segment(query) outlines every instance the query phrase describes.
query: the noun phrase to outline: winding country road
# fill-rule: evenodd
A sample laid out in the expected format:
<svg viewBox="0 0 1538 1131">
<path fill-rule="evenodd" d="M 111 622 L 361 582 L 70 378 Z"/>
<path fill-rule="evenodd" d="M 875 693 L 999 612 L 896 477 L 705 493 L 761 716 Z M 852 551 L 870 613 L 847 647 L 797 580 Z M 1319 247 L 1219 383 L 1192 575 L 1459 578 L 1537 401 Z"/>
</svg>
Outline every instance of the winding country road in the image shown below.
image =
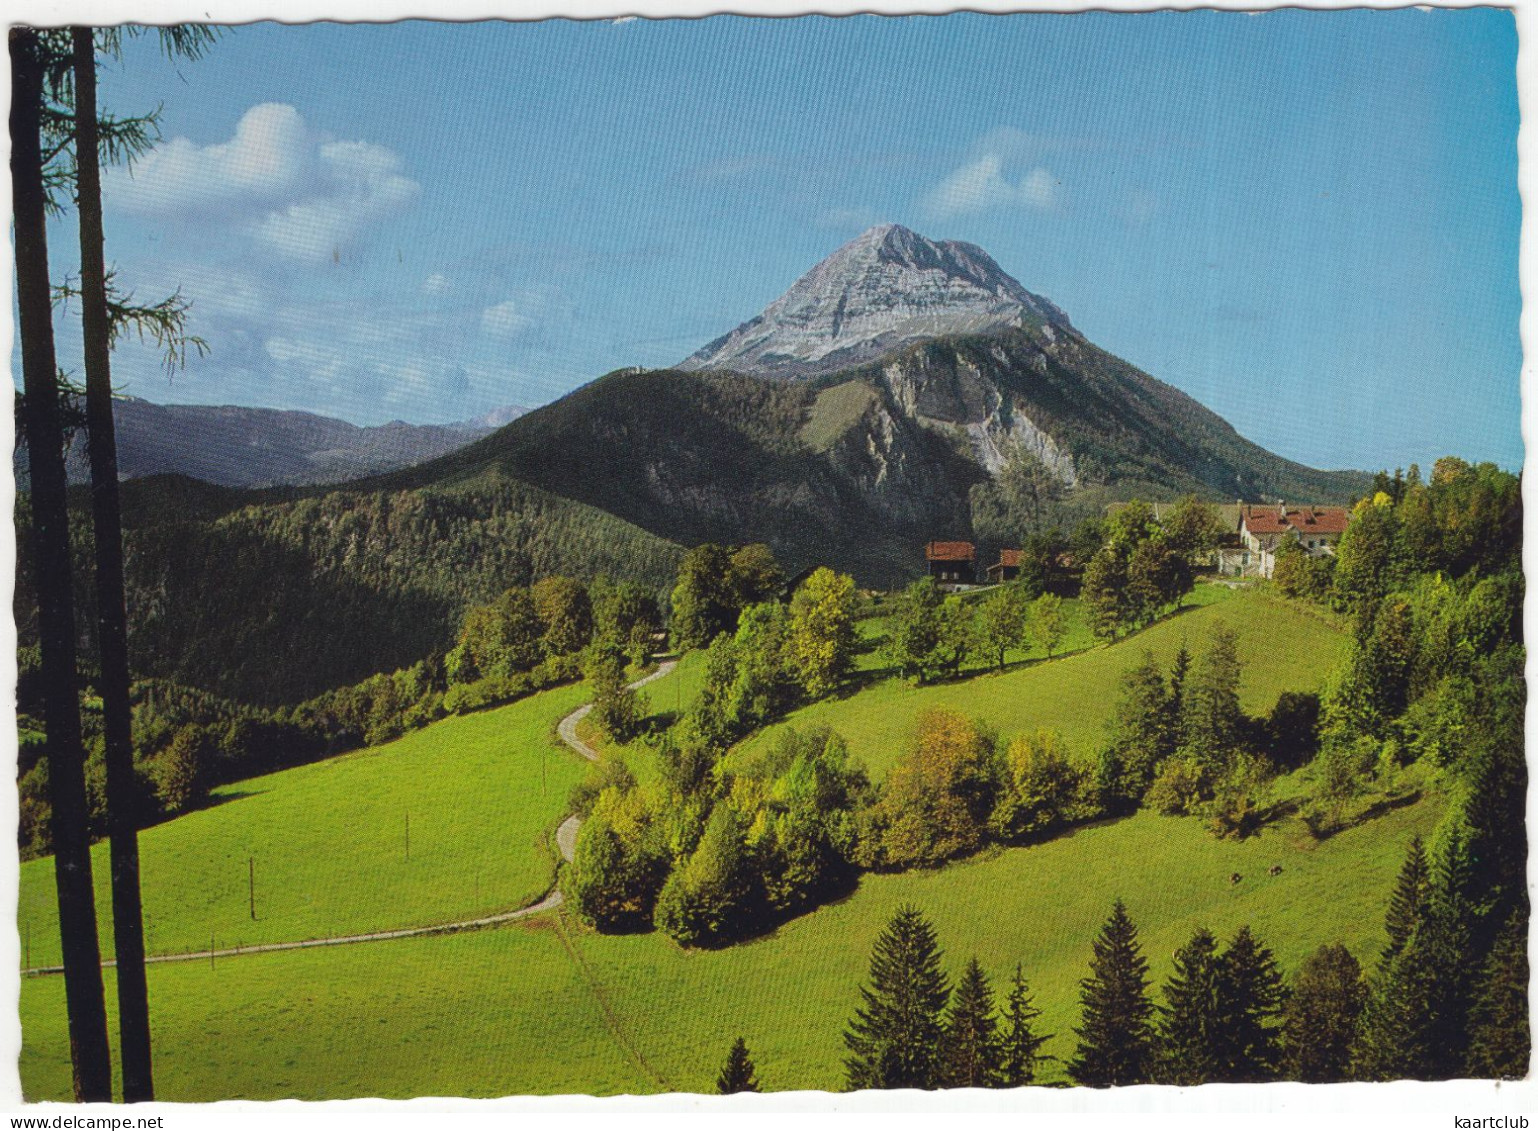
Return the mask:
<svg viewBox="0 0 1538 1131">
<path fill-rule="evenodd" d="M 561 906 L 565 899 L 557 886 L 536 902 L 521 908 L 484 917 L 448 923 L 334 937 L 149 956 L 145 958 L 146 964 L 193 961 L 213 961 L 246 955 L 454 933 L 490 927 L 532 916 Z M 577 735 L 577 726 L 592 710 L 592 704 L 586 704 L 562 719 L 557 726 L 557 735 L 574 752 L 591 762 L 599 761 L 599 753 Z M 557 828 L 555 840 L 562 859 L 567 862 L 573 860 L 580 819 L 572 814 Z M 677 666 L 678 660 L 664 660 L 653 672 L 629 685 L 630 689 L 638 689 L 671 673 Z M 24 976 L 63 974 L 63 966 L 50 966 L 22 970 Z M 102 961 L 103 968 L 114 967 L 117 963 L 111 959 Z"/>
</svg>

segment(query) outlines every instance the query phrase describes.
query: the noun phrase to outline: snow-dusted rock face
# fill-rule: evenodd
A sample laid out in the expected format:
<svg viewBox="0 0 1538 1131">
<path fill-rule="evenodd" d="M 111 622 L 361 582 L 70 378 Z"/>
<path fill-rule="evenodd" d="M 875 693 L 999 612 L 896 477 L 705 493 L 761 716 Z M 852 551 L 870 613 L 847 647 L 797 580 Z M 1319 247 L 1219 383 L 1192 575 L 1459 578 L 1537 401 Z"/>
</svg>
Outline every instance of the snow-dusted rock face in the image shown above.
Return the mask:
<svg viewBox="0 0 1538 1131">
<path fill-rule="evenodd" d="M 1072 331 L 1067 316 L 1051 302 L 1027 291 L 978 246 L 955 241 L 933 242 L 897 224 L 874 227 L 823 260 L 755 318 L 702 348 L 679 365 L 681 369 L 727 369 L 750 374 L 791 378 L 817 376 L 867 362 L 912 342 L 950 335 L 987 333 L 1022 326 L 1026 321 Z"/>
</svg>

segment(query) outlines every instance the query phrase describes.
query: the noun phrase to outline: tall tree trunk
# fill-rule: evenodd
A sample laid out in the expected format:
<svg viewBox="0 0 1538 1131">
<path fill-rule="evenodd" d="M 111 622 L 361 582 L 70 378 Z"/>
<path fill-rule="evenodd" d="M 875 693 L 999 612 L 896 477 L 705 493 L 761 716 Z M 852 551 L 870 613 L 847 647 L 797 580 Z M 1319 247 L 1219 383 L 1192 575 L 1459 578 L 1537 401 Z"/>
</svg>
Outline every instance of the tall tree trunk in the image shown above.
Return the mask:
<svg viewBox="0 0 1538 1131">
<path fill-rule="evenodd" d="M 141 814 L 133 762 L 122 535 L 110 370 L 110 328 L 107 304 L 98 134 L 96 65 L 93 28 L 72 27 L 83 333 L 99 636 L 100 692 L 103 701 L 106 777 L 123 1095 L 127 1103 L 154 1099 L 137 832 Z"/>
<path fill-rule="evenodd" d="M 43 75 L 39 40 L 34 29 L 12 28 L 9 35 L 12 79 L 10 118 L 17 297 L 22 351 L 33 537 L 47 752 L 52 810 L 52 832 L 66 998 L 76 1099 L 87 1102 L 111 1102 L 111 1066 L 92 877 L 76 667 L 75 631 L 64 458 L 53 336 L 40 130 Z"/>
</svg>

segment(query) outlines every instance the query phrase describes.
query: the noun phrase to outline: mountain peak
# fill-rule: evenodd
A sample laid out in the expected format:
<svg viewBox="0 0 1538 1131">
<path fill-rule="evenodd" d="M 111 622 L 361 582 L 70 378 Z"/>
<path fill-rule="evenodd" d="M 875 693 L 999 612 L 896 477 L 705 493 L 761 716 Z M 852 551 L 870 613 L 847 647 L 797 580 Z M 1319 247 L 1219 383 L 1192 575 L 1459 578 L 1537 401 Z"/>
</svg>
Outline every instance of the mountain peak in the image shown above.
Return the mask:
<svg viewBox="0 0 1538 1131">
<path fill-rule="evenodd" d="M 870 228 L 829 255 L 759 315 L 688 357 L 680 369 L 728 369 L 768 376 L 809 377 L 864 363 L 915 341 L 948 335 L 992 333 L 1034 322 L 1071 332 L 1067 316 L 1049 301 L 1027 291 L 978 246 L 958 241 L 933 241 L 901 225 L 886 223 Z"/>
</svg>

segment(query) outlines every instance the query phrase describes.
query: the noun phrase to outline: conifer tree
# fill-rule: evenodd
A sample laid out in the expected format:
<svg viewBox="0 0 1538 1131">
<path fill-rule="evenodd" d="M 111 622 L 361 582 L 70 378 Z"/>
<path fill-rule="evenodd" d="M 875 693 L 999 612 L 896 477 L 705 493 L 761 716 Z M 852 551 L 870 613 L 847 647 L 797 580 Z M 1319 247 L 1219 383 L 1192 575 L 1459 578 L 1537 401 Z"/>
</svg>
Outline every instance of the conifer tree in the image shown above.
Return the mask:
<svg viewBox="0 0 1538 1131">
<path fill-rule="evenodd" d="M 1242 926 L 1217 963 L 1219 1015 L 1216 1080 L 1237 1083 L 1257 1083 L 1278 1079 L 1281 1062 L 1281 1033 L 1279 1020 L 1288 992 L 1272 952 L 1255 938 L 1247 925 Z"/>
<path fill-rule="evenodd" d="M 1183 638 L 1172 663 L 1167 685 L 1167 705 L 1169 740 L 1173 748 L 1179 748 L 1182 743 L 1182 738 L 1180 730 L 1182 707 L 1191 665 L 1191 655 Z"/>
<path fill-rule="evenodd" d="M 1193 665 L 1189 676 L 1183 681 L 1180 728 L 1184 752 L 1196 758 L 1213 777 L 1221 775 L 1242 740 L 1244 717 L 1239 698 L 1241 666 L 1237 653 L 1237 634 L 1226 624 L 1220 622 L 1213 627 L 1207 649 Z"/>
<path fill-rule="evenodd" d="M 1518 912 L 1510 917 L 1496 940 L 1494 948 L 1484 967 L 1470 1015 L 1470 1041 L 1466 1071 L 1471 1076 L 1484 1078 L 1521 1079 L 1527 1075 L 1531 1053 L 1531 1031 L 1528 1000 L 1529 966 L 1527 957 L 1526 916 Z"/>
<path fill-rule="evenodd" d="M 1000 1082 L 1003 1087 L 1020 1087 L 1033 1083 L 1037 1064 L 1042 1058 L 1039 1050 L 1051 1035 L 1035 1033 L 1034 1023 L 1041 1013 L 1034 1005 L 1021 967 L 1017 963 L 1006 1004 L 1000 1050 Z"/>
<path fill-rule="evenodd" d="M 1353 1075 L 1367 1080 L 1448 1079 L 1461 1072 L 1467 1050 L 1471 983 L 1470 952 L 1472 910 L 1466 897 L 1471 868 L 1464 831 L 1454 827 L 1432 865 L 1422 912 L 1401 950 L 1381 966 L 1372 983 L 1353 1055 Z"/>
<path fill-rule="evenodd" d="M 942 1042 L 942 1080 L 947 1087 L 987 1088 L 997 1086 L 1000 1081 L 1001 1048 L 992 987 L 975 956 L 969 962 L 953 993 Z"/>
<path fill-rule="evenodd" d="M 1217 941 L 1210 932 L 1203 928 L 1197 930 L 1189 941 L 1175 953 L 1173 971 L 1164 988 L 1166 1005 L 1159 1009 L 1157 1078 L 1159 1082 L 1183 1086 L 1199 1085 L 1214 1078 L 1220 1067 L 1219 1052 L 1221 1014 Z"/>
<path fill-rule="evenodd" d="M 1106 1086 L 1142 1083 L 1149 1081 L 1154 1049 L 1154 1035 L 1151 1021 L 1154 1007 L 1148 996 L 1147 962 L 1138 943 L 1136 930 L 1121 900 L 1117 899 L 1111 915 L 1094 942 L 1090 976 L 1081 981 L 1082 1023 L 1075 1031 L 1079 1038 L 1079 1048 L 1067 1067 L 1072 1078 L 1081 1085 Z"/>
<path fill-rule="evenodd" d="M 1389 942 L 1380 959 L 1380 967 L 1388 965 L 1403 948 L 1420 919 L 1424 909 L 1428 876 L 1427 862 L 1421 837 L 1416 836 L 1411 842 L 1390 899 L 1385 924 Z"/>
<path fill-rule="evenodd" d="M 1359 964 L 1350 951 L 1338 943 L 1323 946 L 1308 956 L 1298 970 L 1283 1016 L 1284 1076 L 1307 1083 L 1339 1082 L 1350 1078 L 1350 1053 L 1368 991 Z"/>
<path fill-rule="evenodd" d="M 747 1049 L 744 1038 L 739 1036 L 735 1041 L 717 1080 L 717 1090 L 719 1094 L 728 1095 L 749 1092 L 756 1093 L 761 1090 L 755 1074 L 755 1067 Z"/>
<path fill-rule="evenodd" d="M 902 906 L 875 942 L 870 965 L 870 987 L 860 987 L 863 1003 L 845 1033 L 847 1085 L 849 1089 L 934 1088 L 940 1084 L 943 1015 L 949 995 L 948 981 L 940 965 L 941 953 L 931 924 L 916 907 Z"/>
<path fill-rule="evenodd" d="M 1162 670 L 1150 652 L 1145 652 L 1141 663 L 1124 674 L 1121 681 L 1121 694 L 1112 721 L 1111 745 L 1102 764 L 1102 790 L 1110 805 L 1134 809 L 1151 783 L 1159 763 L 1174 752 L 1175 744 L 1170 715 L 1171 698 Z"/>
</svg>

